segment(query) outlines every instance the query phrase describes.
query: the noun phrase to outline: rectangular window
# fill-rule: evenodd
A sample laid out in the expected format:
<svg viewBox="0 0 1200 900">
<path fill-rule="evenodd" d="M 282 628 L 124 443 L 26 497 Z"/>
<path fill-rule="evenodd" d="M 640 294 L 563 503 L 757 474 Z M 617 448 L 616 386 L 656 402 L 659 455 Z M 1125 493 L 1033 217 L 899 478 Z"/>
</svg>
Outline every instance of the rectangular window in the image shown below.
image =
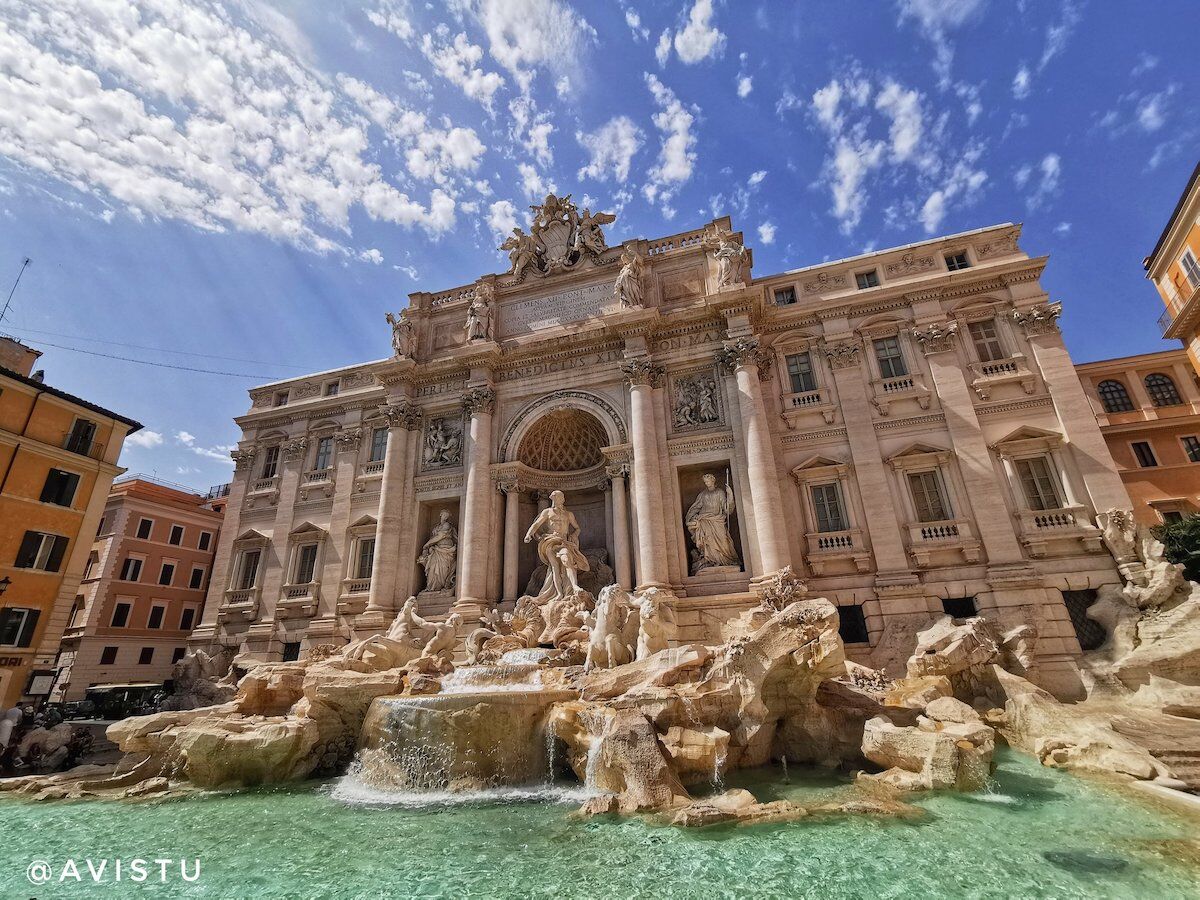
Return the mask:
<svg viewBox="0 0 1200 900">
<path fill-rule="evenodd" d="M 137 539 L 147 540 L 151 537 L 153 525 L 153 520 L 146 518 L 142 518 L 139 522 L 136 534 Z"/>
<path fill-rule="evenodd" d="M 284 642 L 282 649 L 282 662 L 298 661 L 300 654 L 301 646 L 301 642 Z"/>
<path fill-rule="evenodd" d="M 823 533 L 846 531 L 847 526 L 840 494 L 838 483 L 811 486 L 811 496 L 816 517 L 817 531 Z"/>
<path fill-rule="evenodd" d="M 105 527 L 107 521 L 105 517 L 102 517 L 99 523 L 97 530 L 97 536 L 105 534 Z"/>
<path fill-rule="evenodd" d="M 948 270 L 952 272 L 971 267 L 966 252 L 945 254 L 945 259 Z"/>
<path fill-rule="evenodd" d="M 182 545 L 184 534 L 184 527 L 180 525 L 172 525 L 170 531 L 168 543 L 172 545 L 178 546 Z"/>
<path fill-rule="evenodd" d="M 862 606 L 837 606 L 839 618 L 839 635 L 844 643 L 869 643 L 869 637 Z"/>
<path fill-rule="evenodd" d="M 73 605 L 67 627 L 68 629 L 73 628 L 77 625 L 79 617 L 83 613 L 85 606 L 85 602 L 83 596 L 77 596 Z"/>
<path fill-rule="evenodd" d="M 40 613 L 37 609 L 11 607 L 0 610 L 0 646 L 10 647 L 25 648 L 32 646 L 34 633 Z"/>
<path fill-rule="evenodd" d="M 100 665 L 106 666 L 115 664 L 117 658 L 118 648 L 114 646 L 108 646 L 103 648 L 100 658 Z"/>
<path fill-rule="evenodd" d="M 134 582 L 139 581 L 143 563 L 141 559 L 134 557 L 127 557 L 123 563 L 120 576 L 121 580 Z"/>
<path fill-rule="evenodd" d="M 275 393 L 274 398 L 274 407 L 280 407 L 286 405 L 289 398 L 289 391 L 280 391 Z"/>
<path fill-rule="evenodd" d="M 278 446 L 267 447 L 264 453 L 264 457 L 261 477 L 265 479 L 275 477 L 278 471 L 278 466 L 280 451 Z"/>
<path fill-rule="evenodd" d="M 1186 454 L 1190 462 L 1200 462 L 1200 439 L 1194 436 L 1183 436 L 1181 441 Z"/>
<path fill-rule="evenodd" d="M 1200 265 L 1197 261 L 1191 250 L 1186 250 L 1180 259 L 1180 264 L 1189 283 L 1192 288 L 1196 288 L 1200 287 Z"/>
<path fill-rule="evenodd" d="M 192 608 L 185 608 L 182 612 L 180 622 L 180 630 L 186 631 L 190 631 L 193 627 L 195 616 L 195 610 Z"/>
<path fill-rule="evenodd" d="M 165 607 L 161 605 L 155 605 L 151 607 L 147 623 L 147 629 L 161 629 L 165 613 Z"/>
<path fill-rule="evenodd" d="M 325 386 L 324 396 L 331 397 L 338 395 L 340 388 L 340 384 L 337 380 L 329 383 Z"/>
<path fill-rule="evenodd" d="M 1015 461 L 1018 473 L 1030 510 L 1045 510 L 1061 508 L 1061 502 L 1057 492 L 1057 487 L 1045 457 L 1034 457 Z"/>
<path fill-rule="evenodd" d="M 386 456 L 388 429 L 383 427 L 373 429 L 372 433 L 370 449 L 370 462 L 383 462 Z"/>
<path fill-rule="evenodd" d="M 856 274 L 855 276 L 857 287 L 860 290 L 877 287 L 880 283 L 876 269 L 870 271 Z"/>
<path fill-rule="evenodd" d="M 84 419 L 76 419 L 67 437 L 65 449 L 70 452 L 85 456 L 90 454 L 95 438 L 97 430 L 97 423 Z"/>
<path fill-rule="evenodd" d="M 905 376 L 908 374 L 898 337 L 887 337 L 874 340 L 875 355 L 880 369 L 881 377 L 885 379 Z"/>
<path fill-rule="evenodd" d="M 374 551 L 375 551 L 375 539 L 371 538 L 365 538 L 359 541 L 358 548 L 356 578 L 368 578 L 372 575 Z"/>
<path fill-rule="evenodd" d="M 937 471 L 909 473 L 908 479 L 918 522 L 937 522 L 952 519 L 952 514 L 942 486 L 941 479 Z"/>
<path fill-rule="evenodd" d="M 171 663 L 174 664 L 180 661 L 186 655 L 186 648 L 178 647 L 173 650 Z"/>
<path fill-rule="evenodd" d="M 796 297 L 794 287 L 785 287 L 774 290 L 774 301 L 776 305 L 791 305 L 796 303 Z"/>
<path fill-rule="evenodd" d="M 140 649 L 138 664 L 141 665 L 147 665 L 151 663 L 154 655 L 154 647 L 144 647 Z"/>
<path fill-rule="evenodd" d="M 810 353 L 805 353 L 790 355 L 786 357 L 788 375 L 791 383 L 791 388 L 794 393 L 808 392 L 816 390 L 815 376 L 812 365 Z"/>
<path fill-rule="evenodd" d="M 317 443 L 314 461 L 314 471 L 321 471 L 330 468 L 332 460 L 332 448 L 333 442 L 332 437 L 327 436 L 319 439 Z"/>
<path fill-rule="evenodd" d="M 1139 466 L 1144 468 L 1151 467 L 1156 467 L 1158 463 L 1150 443 L 1143 441 L 1131 442 L 1131 447 Z"/>
<path fill-rule="evenodd" d="M 238 590 L 248 590 L 255 587 L 261 558 L 261 550 L 248 550 L 243 553 L 240 579 Z"/>
<path fill-rule="evenodd" d="M 198 590 L 203 587 L 205 571 L 202 567 L 193 567 L 189 579 L 189 589 L 194 590 Z"/>
<path fill-rule="evenodd" d="M 958 619 L 975 617 L 978 613 L 976 603 L 974 597 L 962 597 L 958 598 L 946 598 L 941 601 L 944 612 L 954 618 Z"/>
<path fill-rule="evenodd" d="M 163 563 L 160 572 L 160 576 L 157 583 L 162 586 L 172 586 L 176 565 L 173 563 Z"/>
<path fill-rule="evenodd" d="M 999 361 L 1007 357 L 998 335 L 994 319 L 969 323 L 968 329 L 978 357 L 981 362 Z"/>
<path fill-rule="evenodd" d="M 50 503 L 65 507 L 71 507 L 80 481 L 80 475 L 52 468 L 48 473 L 40 497 L 41 502 Z"/>
<path fill-rule="evenodd" d="M 1184 517 L 1182 512 L 1177 510 L 1160 512 L 1160 517 L 1165 524 L 1174 524 L 1182 521 Z"/>
<path fill-rule="evenodd" d="M 118 628 L 125 628 L 127 625 L 131 610 L 131 604 L 127 602 L 119 602 L 115 604 L 113 615 L 110 623 L 111 627 Z"/>
<path fill-rule="evenodd" d="M 211 548 L 212 532 L 202 531 L 199 535 L 197 548 L 201 551 L 207 551 Z"/>
<path fill-rule="evenodd" d="M 89 556 L 82 578 L 82 580 L 89 580 L 93 575 L 95 568 L 99 561 L 98 554 L 94 551 L 92 551 Z"/>
<path fill-rule="evenodd" d="M 62 536 L 26 530 L 13 567 L 40 570 L 48 572 L 56 572 L 60 570 L 68 541 L 67 537 Z"/>
<path fill-rule="evenodd" d="M 306 544 L 299 547 L 297 551 L 296 562 L 293 584 L 307 584 L 312 582 L 314 578 L 318 544 Z"/>
</svg>

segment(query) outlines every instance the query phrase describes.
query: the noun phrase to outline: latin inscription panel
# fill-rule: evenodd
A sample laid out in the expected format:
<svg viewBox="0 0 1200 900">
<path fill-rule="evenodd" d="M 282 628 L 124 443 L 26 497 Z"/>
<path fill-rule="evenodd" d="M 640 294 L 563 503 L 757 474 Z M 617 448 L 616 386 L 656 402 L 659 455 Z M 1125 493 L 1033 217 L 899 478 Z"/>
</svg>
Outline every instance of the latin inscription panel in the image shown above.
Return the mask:
<svg viewBox="0 0 1200 900">
<path fill-rule="evenodd" d="M 613 295 L 613 281 L 561 291 L 547 295 L 507 302 L 501 306 L 499 319 L 500 333 L 505 337 L 536 331 L 545 328 L 584 320 L 599 315 L 617 305 Z"/>
</svg>

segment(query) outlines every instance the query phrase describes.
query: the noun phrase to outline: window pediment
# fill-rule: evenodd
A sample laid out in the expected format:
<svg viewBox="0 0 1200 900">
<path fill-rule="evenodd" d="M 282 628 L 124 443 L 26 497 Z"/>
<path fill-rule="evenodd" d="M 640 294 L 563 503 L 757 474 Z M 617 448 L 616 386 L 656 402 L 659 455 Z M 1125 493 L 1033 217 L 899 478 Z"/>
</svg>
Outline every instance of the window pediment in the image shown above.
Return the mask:
<svg viewBox="0 0 1200 900">
<path fill-rule="evenodd" d="M 289 538 L 295 540 L 307 537 L 319 540 L 323 540 L 326 535 L 325 530 L 311 523 L 306 521 L 289 532 Z"/>
<path fill-rule="evenodd" d="M 951 450 L 934 446 L 923 442 L 916 442 L 885 459 L 895 470 L 925 467 L 929 468 L 947 463 L 954 454 Z"/>
<path fill-rule="evenodd" d="M 268 536 L 254 529 L 247 529 L 236 538 L 234 543 L 240 545 L 265 544 L 269 542 Z"/>
<path fill-rule="evenodd" d="M 792 477 L 801 485 L 812 482 L 834 480 L 845 478 L 850 473 L 850 465 L 834 458 L 818 454 L 808 458 L 791 470 Z"/>
<path fill-rule="evenodd" d="M 991 445 L 992 449 L 1003 455 L 1009 456 L 1030 453 L 1046 452 L 1061 446 L 1064 441 L 1062 434 L 1030 426 L 1022 426 Z"/>
</svg>

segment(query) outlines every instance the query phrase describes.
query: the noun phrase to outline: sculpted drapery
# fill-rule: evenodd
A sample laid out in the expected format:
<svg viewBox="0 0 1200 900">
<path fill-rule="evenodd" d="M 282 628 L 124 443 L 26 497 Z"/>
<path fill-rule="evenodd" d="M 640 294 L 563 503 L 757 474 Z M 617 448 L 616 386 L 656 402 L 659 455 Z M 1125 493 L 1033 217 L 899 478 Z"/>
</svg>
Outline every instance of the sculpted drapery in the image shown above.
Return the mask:
<svg viewBox="0 0 1200 900">
<path fill-rule="evenodd" d="M 692 556 L 691 574 L 697 574 L 705 568 L 716 566 L 739 566 L 738 555 L 728 528 L 728 519 L 734 509 L 734 500 L 732 490 L 728 484 L 722 489 L 717 488 L 715 476 L 706 473 L 703 477 L 705 487 L 696 498 L 688 510 L 684 520 L 695 547 Z"/>
<path fill-rule="evenodd" d="M 456 563 L 458 540 L 456 529 L 450 522 L 450 513 L 444 509 L 440 515 L 440 521 L 432 530 L 430 536 L 423 546 L 418 561 L 424 568 L 426 573 L 426 590 L 433 592 L 448 590 L 454 587 L 456 572 Z"/>
</svg>

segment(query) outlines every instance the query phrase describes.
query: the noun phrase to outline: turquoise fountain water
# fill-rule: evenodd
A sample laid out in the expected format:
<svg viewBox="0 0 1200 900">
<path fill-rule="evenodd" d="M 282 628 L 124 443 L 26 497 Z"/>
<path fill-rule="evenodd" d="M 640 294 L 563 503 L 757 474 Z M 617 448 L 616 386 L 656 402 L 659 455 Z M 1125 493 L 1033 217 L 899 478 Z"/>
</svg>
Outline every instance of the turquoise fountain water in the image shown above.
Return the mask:
<svg viewBox="0 0 1200 900">
<path fill-rule="evenodd" d="M 427 796 L 379 794 L 348 779 L 269 790 L 211 794 L 154 803 L 92 802 L 37 804 L 5 796 L 0 802 L 0 896 L 111 897 L 127 893 L 207 897 L 701 897 L 1037 897 L 1196 898 L 1200 871 L 1180 859 L 1174 841 L 1197 838 L 1196 822 L 1098 785 L 1042 767 L 1028 757 L 1001 750 L 994 793 L 981 795 L 934 794 L 915 801 L 927 814 L 915 822 L 850 818 L 744 828 L 724 827 L 693 830 L 656 825 L 636 818 L 579 820 L 570 816 L 582 793 L 569 787 L 512 790 L 480 795 Z M 65 858 L 201 859 L 201 878 L 194 884 L 121 884 L 50 884 L 39 892 L 27 883 L 25 869 L 36 858 L 58 867 Z M 807 804 L 852 791 L 846 782 L 793 767 L 786 783 L 779 769 L 730 775 L 727 786 L 746 786 L 762 800 L 786 798 Z"/>
</svg>

